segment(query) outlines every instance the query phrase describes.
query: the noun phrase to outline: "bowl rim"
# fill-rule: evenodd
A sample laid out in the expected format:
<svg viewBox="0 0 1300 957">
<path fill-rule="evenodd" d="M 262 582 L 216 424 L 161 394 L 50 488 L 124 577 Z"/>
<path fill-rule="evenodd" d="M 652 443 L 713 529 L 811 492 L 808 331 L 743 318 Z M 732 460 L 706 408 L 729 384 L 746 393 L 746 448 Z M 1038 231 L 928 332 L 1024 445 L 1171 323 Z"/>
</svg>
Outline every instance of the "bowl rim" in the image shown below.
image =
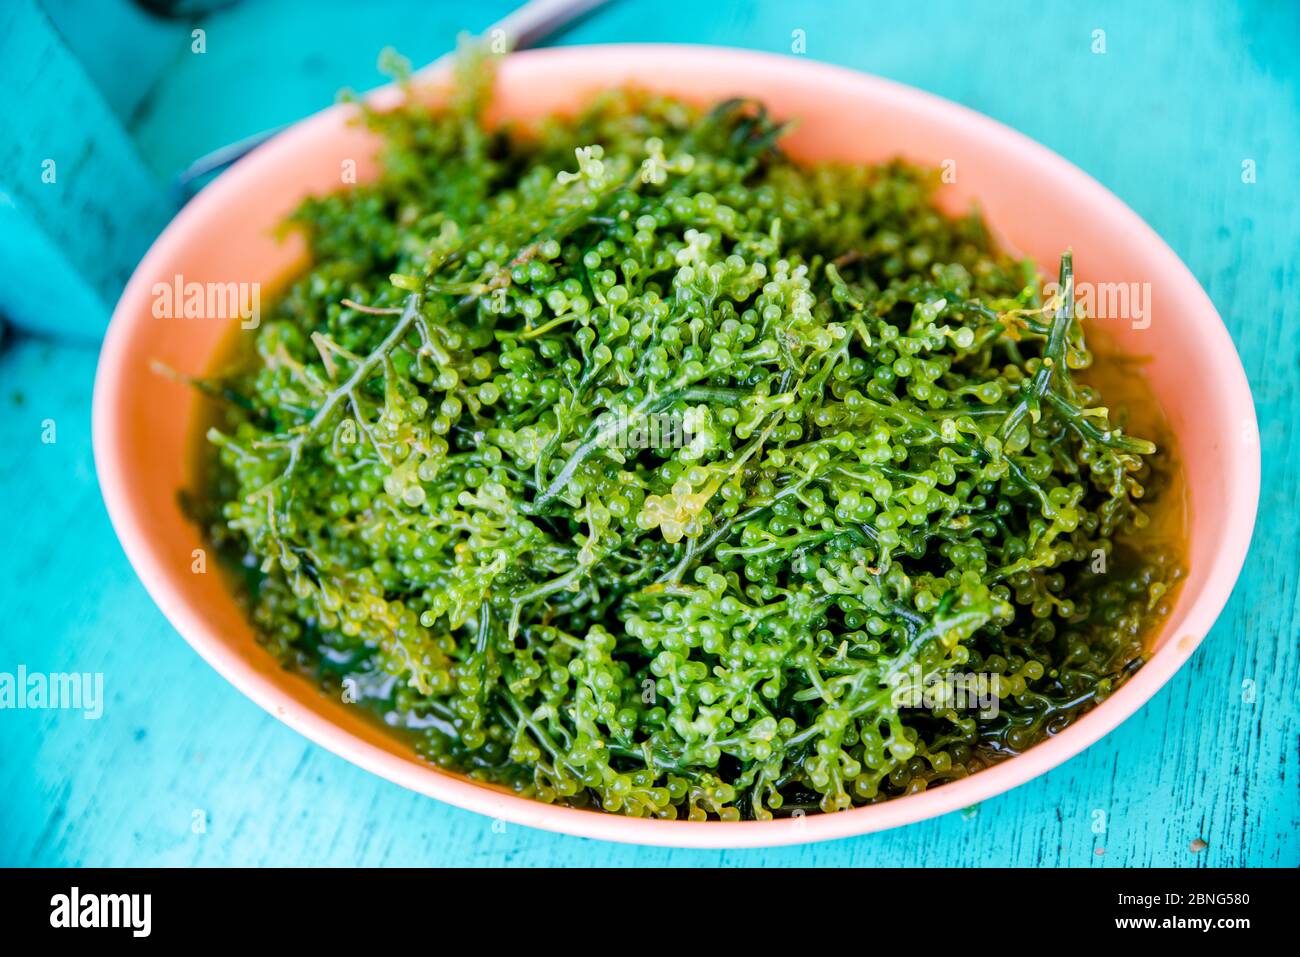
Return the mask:
<svg viewBox="0 0 1300 957">
<path fill-rule="evenodd" d="M 247 697 L 315 743 L 365 769 L 409 789 L 462 808 L 518 824 L 566 834 L 618 842 L 690 848 L 749 848 L 805 843 L 866 834 L 930 818 L 981 802 L 1047 772 L 1100 739 L 1139 709 L 1172 677 L 1204 638 L 1228 600 L 1244 562 L 1255 523 L 1260 487 L 1259 440 L 1242 450 L 1242 487 L 1234 492 L 1224 545 L 1216 554 L 1204 587 L 1193 598 L 1185 616 L 1185 636 L 1165 642 L 1111 697 L 1060 732 L 1015 757 L 935 789 L 837 813 L 767 821 L 693 822 L 641 819 L 546 804 L 481 785 L 429 765 L 420 765 L 354 736 L 315 711 L 297 705 L 276 683 L 229 648 L 193 602 L 174 584 L 129 503 L 130 468 L 120 450 L 124 426 L 112 413 L 118 395 L 130 387 L 124 360 L 131 325 L 141 319 L 154 263 L 164 260 L 175 237 L 193 232 L 225 193 L 239 189 L 292 147 L 294 139 L 346 107 L 338 104 L 300 121 L 241 160 L 183 207 L 150 247 L 125 287 L 108 327 L 97 367 L 92 408 L 93 451 L 101 491 L 110 519 L 131 565 L 166 618 L 204 660 Z M 512 53 L 511 60 L 546 61 L 650 58 L 661 71 L 668 62 L 700 69 L 810 76 L 829 85 L 851 84 L 900 102 L 912 111 L 976 137 L 1000 139 L 1014 144 L 1026 166 L 1063 180 L 1084 199 L 1134 233 L 1159 264 L 1197 299 L 1207 349 L 1215 354 L 1229 394 L 1242 406 L 1243 428 L 1259 436 L 1253 401 L 1238 353 L 1215 307 L 1190 271 L 1154 230 L 1122 201 L 1073 164 L 1032 139 L 980 113 L 919 89 L 852 69 L 784 55 L 702 45 L 632 43 L 558 47 Z M 379 103 L 393 103 L 398 96 L 392 84 L 369 94 Z M 442 66 L 419 72 L 419 82 L 437 79 L 447 68 Z"/>
</svg>

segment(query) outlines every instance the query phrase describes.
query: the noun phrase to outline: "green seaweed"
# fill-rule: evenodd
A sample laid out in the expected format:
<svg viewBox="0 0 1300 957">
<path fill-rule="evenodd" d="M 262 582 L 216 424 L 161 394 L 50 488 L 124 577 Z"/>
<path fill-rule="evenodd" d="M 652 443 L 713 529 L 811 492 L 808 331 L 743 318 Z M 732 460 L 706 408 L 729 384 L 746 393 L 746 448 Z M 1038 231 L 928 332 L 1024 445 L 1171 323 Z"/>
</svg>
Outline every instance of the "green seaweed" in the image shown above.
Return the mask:
<svg viewBox="0 0 1300 957">
<path fill-rule="evenodd" d="M 848 808 L 940 785 L 1029 747 L 1105 698 L 1141 661 L 1143 641 L 1181 573 L 1177 556 L 1142 539 L 1155 445 L 1127 435 L 1073 371 L 1091 363 L 1073 300 L 1071 254 L 1062 256 L 1058 297 L 1045 302 L 1036 270 L 995 250 L 978 218 L 948 219 L 934 207 L 935 174 L 898 162 L 865 166 L 795 163 L 779 151 L 781 128 L 758 103 L 734 99 L 707 111 L 649 94 L 617 90 L 535 130 L 488 129 L 480 119 L 492 87 L 486 67 L 445 110 L 413 106 L 366 117 L 387 143 L 379 180 L 306 202 L 293 219 L 310 239 L 314 265 L 290 286 L 258 330 L 250 359 L 205 390 L 238 398 L 209 433 L 217 461 L 206 499 L 210 536 L 251 575 L 250 615 L 270 650 L 413 734 L 428 760 L 536 798 L 640 816 L 735 819 Z M 899 704 L 899 681 L 965 673 L 990 676 L 996 708 Z M 658 415 L 680 425 L 675 443 L 654 448 L 618 440 Z"/>
</svg>

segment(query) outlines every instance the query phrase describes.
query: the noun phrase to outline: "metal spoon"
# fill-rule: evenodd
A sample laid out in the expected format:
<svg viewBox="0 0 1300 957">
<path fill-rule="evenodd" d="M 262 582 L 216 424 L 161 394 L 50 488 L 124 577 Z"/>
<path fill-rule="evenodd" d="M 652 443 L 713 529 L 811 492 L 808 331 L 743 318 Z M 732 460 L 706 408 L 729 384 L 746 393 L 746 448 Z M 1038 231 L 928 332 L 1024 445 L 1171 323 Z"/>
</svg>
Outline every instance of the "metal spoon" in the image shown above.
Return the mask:
<svg viewBox="0 0 1300 957">
<path fill-rule="evenodd" d="M 526 49 L 560 33 L 611 0 L 530 0 L 484 30 L 485 34 L 495 40 L 502 40 L 506 49 Z M 224 169 L 287 128 L 287 124 L 242 139 L 201 156 L 175 176 L 172 187 L 182 202 L 197 192 L 201 180 Z M 431 68 L 447 60 L 453 54 L 447 53 L 433 62 Z"/>
</svg>

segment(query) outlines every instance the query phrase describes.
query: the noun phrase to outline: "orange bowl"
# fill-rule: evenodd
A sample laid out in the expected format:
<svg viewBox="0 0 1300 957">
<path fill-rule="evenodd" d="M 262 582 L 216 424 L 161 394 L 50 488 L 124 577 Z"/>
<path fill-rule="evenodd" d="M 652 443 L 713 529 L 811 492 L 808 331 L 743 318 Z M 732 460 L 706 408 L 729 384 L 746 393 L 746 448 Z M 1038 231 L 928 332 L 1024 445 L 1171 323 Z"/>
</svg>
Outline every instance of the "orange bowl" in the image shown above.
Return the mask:
<svg viewBox="0 0 1300 957">
<path fill-rule="evenodd" d="M 192 482 L 191 461 L 202 401 L 192 389 L 151 372 L 154 360 L 193 374 L 210 370 L 237 321 L 154 317 L 154 284 L 256 282 L 267 288 L 306 262 L 302 238 L 276 239 L 275 227 L 305 196 L 341 189 L 341 170 L 354 168 L 361 181 L 376 175 L 374 135 L 349 121 L 354 108 L 335 106 L 296 125 L 236 164 L 182 210 L 141 261 L 115 310 L 100 357 L 94 396 L 94 452 L 103 495 L 124 549 L 152 597 L 183 637 L 218 671 L 253 700 L 318 744 L 401 785 L 458 806 L 524 825 L 608 840 L 695 847 L 747 847 L 812 841 L 877 831 L 969 806 L 1041 774 L 1098 740 L 1146 702 L 1188 658 L 1220 614 L 1243 563 L 1255 519 L 1260 477 L 1258 430 L 1250 391 L 1236 351 L 1212 303 L 1176 255 L 1135 213 L 1083 172 L 1028 138 L 972 111 L 893 82 L 796 58 L 700 47 L 617 45 L 514 53 L 500 68 L 493 119 L 526 121 L 573 110 L 598 91 L 626 83 L 703 104 L 738 95 L 761 98 L 778 117 L 798 120 L 783 145 L 794 158 L 874 162 L 897 156 L 949 171 L 940 201 L 955 212 L 977 202 L 1001 242 L 1051 273 L 1063 248 L 1073 247 L 1079 284 L 1130 284 L 1149 293 L 1149 312 L 1105 327 L 1108 350 L 1144 358 L 1144 375 L 1176 439 L 1186 478 L 1188 574 L 1142 668 L 1110 698 L 1053 737 L 1003 763 L 929 791 L 830 815 L 736 823 L 645 820 L 538 803 L 430 766 L 408 746 L 301 676 L 284 669 L 260 645 L 222 575 L 194 573 L 194 554 L 205 542 L 179 506 L 178 493 Z M 435 99 L 445 94 L 446 74 L 440 70 L 419 76 L 420 95 Z M 390 86 L 374 95 L 380 107 L 398 102 L 401 94 Z"/>
</svg>

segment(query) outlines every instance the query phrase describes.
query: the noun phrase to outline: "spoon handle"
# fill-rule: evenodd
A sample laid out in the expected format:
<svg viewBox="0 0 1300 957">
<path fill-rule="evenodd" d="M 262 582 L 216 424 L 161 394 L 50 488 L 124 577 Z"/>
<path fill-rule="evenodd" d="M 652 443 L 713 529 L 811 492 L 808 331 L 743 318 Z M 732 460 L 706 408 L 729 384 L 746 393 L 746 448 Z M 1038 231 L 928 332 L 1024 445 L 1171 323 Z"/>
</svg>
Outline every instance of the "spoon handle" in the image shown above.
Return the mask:
<svg viewBox="0 0 1300 957">
<path fill-rule="evenodd" d="M 504 35 L 506 49 L 526 49 L 558 34 L 610 0 L 529 0 L 483 31 L 489 38 L 499 31 Z M 226 145 L 199 157 L 176 175 L 173 181 L 173 191 L 182 203 L 197 191 L 196 182 L 224 169 L 285 129 L 287 125 L 267 130 Z M 433 70 L 453 54 L 448 53 L 439 57 L 423 70 Z"/>
</svg>

